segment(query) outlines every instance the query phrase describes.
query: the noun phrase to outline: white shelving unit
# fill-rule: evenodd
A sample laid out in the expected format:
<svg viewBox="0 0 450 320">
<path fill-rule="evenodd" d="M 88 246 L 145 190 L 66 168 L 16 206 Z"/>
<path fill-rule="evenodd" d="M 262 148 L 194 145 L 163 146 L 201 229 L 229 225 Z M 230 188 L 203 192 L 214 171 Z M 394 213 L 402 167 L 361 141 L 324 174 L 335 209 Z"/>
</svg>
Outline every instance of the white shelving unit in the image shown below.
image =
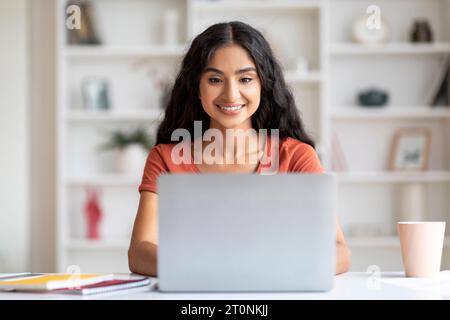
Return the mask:
<svg viewBox="0 0 450 320">
<path fill-rule="evenodd" d="M 120 239 L 113 241 L 106 241 L 98 240 L 100 241 L 86 240 L 73 240 L 67 243 L 67 248 L 72 251 L 91 251 L 95 252 L 100 250 L 115 251 L 123 251 L 128 249 L 129 243 L 129 239 Z"/>
<path fill-rule="evenodd" d="M 76 59 L 87 58 L 87 59 L 98 58 L 125 57 L 131 58 L 140 57 L 166 57 L 171 56 L 178 57 L 182 55 L 184 51 L 184 46 L 166 46 L 162 45 L 148 46 L 141 45 L 143 46 L 110 46 L 79 48 L 68 48 L 64 51 L 64 55 L 68 58 Z"/>
<path fill-rule="evenodd" d="M 152 83 L 148 73 L 151 69 L 174 77 L 184 53 L 193 37 L 211 24 L 222 21 L 240 20 L 251 24 L 265 35 L 284 68 L 286 80 L 293 92 L 307 128 L 315 140 L 323 164 L 329 171 L 333 161 L 330 142 L 337 136 L 347 160 L 347 170 L 336 173 L 339 186 L 339 208 L 340 220 L 353 253 L 352 270 L 363 271 L 375 262 L 384 270 L 401 268 L 395 224 L 398 219 L 399 193 L 404 184 L 421 183 L 427 191 L 429 219 L 450 219 L 450 107 L 432 108 L 424 104 L 429 84 L 438 71 L 442 57 L 450 54 L 450 0 L 381 0 L 376 4 L 381 7 L 383 16 L 390 24 L 390 42 L 380 47 L 368 47 L 353 43 L 351 39 L 351 23 L 356 16 L 364 14 L 371 1 L 358 0 L 224 1 L 182 0 L 95 0 L 94 5 L 103 44 L 99 46 L 67 46 L 64 27 L 58 28 L 58 160 L 58 271 L 65 271 L 69 265 L 77 264 L 86 272 L 127 272 L 126 255 L 137 206 L 139 177 L 114 174 L 114 154 L 100 154 L 97 149 L 103 138 L 102 131 L 144 124 L 154 131 L 163 115 L 156 96 L 151 94 Z M 416 173 L 391 172 L 386 167 L 391 141 L 396 129 L 417 126 L 429 128 L 433 134 L 428 171 Z M 110 79 L 112 108 L 106 112 L 88 112 L 82 109 L 81 82 L 87 76 L 102 76 Z M 104 212 L 100 241 L 86 240 L 83 212 L 85 186 L 101 187 Z M 355 97 L 359 90 L 376 85 L 390 92 L 389 106 L 378 109 L 366 109 L 356 106 Z M 428 17 L 435 32 L 435 42 L 431 44 L 408 44 L 408 32 L 413 17 Z M 179 44 L 167 46 L 162 43 L 162 17 L 165 10 L 175 8 L 180 15 Z M 376 225 L 380 233 L 371 237 L 351 234 L 355 225 Z M 300 75 L 294 72 L 296 57 L 305 56 L 309 63 L 309 71 Z M 65 0 L 59 0 L 58 25 L 63 26 Z M 445 251 L 444 264 L 450 266 L 449 252 Z M 450 243 L 447 235 L 446 250 Z"/>
<path fill-rule="evenodd" d="M 69 177 L 65 179 L 70 186 L 79 187 L 87 185 L 102 186 L 135 186 L 140 183 L 139 179 L 135 176 L 115 174 L 104 174 L 102 175 L 90 175 L 85 177 L 81 176 Z"/>
<path fill-rule="evenodd" d="M 89 112 L 77 110 L 66 113 L 66 119 L 68 122 L 75 123 L 92 122 L 90 123 L 113 122 L 156 122 L 162 120 L 164 113 L 162 110 L 155 110 L 128 112 Z"/>
<path fill-rule="evenodd" d="M 450 172 L 446 171 L 430 171 L 422 173 L 410 173 L 392 172 L 386 171 L 384 172 L 361 172 L 339 173 L 335 174 L 337 178 L 340 183 L 370 183 L 368 182 L 377 183 L 401 183 L 416 182 L 431 183 L 450 182 Z"/>
<path fill-rule="evenodd" d="M 400 250 L 400 242 L 398 237 L 390 236 L 384 237 L 370 237 L 348 238 L 347 241 L 349 246 L 353 248 L 361 248 L 365 249 L 370 248 L 378 248 L 382 247 L 395 249 Z M 444 246 L 450 246 L 450 238 L 446 237 L 444 240 Z"/>
<path fill-rule="evenodd" d="M 450 118 L 450 107 L 440 107 L 432 108 L 425 106 L 416 106 L 412 107 L 402 106 L 392 106 L 378 109 L 368 110 L 361 109 L 360 107 L 350 106 L 341 108 L 343 110 L 336 110 L 331 113 L 331 117 L 335 120 L 378 120 L 401 119 L 425 119 L 429 118 L 436 119 L 446 119 Z"/>
<path fill-rule="evenodd" d="M 302 74 L 298 75 L 292 72 L 291 73 L 287 72 L 285 75 L 285 80 L 290 84 L 302 84 L 300 83 L 309 84 L 307 83 L 313 84 L 317 84 L 321 82 L 322 82 L 322 77 L 320 72 L 316 71 L 311 71 L 306 74 Z"/>
<path fill-rule="evenodd" d="M 450 53 L 450 44 L 445 42 L 429 44 L 421 44 L 403 43 L 399 42 L 375 47 L 367 46 L 351 43 L 334 44 L 330 46 L 330 54 L 337 55 L 403 55 L 426 54 L 435 54 Z"/>
</svg>

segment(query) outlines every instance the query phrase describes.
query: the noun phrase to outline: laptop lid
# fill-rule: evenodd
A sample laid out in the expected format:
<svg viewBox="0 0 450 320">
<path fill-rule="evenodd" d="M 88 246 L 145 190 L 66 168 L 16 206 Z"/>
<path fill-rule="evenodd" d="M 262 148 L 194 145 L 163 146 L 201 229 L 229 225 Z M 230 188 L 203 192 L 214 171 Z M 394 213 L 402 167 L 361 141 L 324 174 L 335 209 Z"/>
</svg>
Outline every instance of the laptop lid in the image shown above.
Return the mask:
<svg viewBox="0 0 450 320">
<path fill-rule="evenodd" d="M 335 184 L 333 176 L 326 174 L 300 174 L 294 173 L 271 175 L 209 173 L 205 174 L 163 174 L 158 179 L 159 199 L 159 232 L 158 265 L 159 288 L 163 291 L 325 291 L 332 288 L 335 271 Z"/>
</svg>

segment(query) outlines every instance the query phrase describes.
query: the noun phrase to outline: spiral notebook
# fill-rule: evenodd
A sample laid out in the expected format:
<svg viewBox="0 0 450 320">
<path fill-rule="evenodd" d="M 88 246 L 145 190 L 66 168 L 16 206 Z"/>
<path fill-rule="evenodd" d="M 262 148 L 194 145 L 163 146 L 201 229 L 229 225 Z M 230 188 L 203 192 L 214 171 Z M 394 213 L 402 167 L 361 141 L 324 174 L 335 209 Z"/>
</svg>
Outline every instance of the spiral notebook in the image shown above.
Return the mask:
<svg viewBox="0 0 450 320">
<path fill-rule="evenodd" d="M 82 286 L 77 288 L 65 289 L 57 290 L 62 292 L 72 294 L 91 295 L 123 290 L 141 287 L 148 287 L 149 289 L 155 285 L 156 281 L 148 277 L 136 275 L 121 275 L 115 274 L 113 279 L 89 285 Z"/>
</svg>

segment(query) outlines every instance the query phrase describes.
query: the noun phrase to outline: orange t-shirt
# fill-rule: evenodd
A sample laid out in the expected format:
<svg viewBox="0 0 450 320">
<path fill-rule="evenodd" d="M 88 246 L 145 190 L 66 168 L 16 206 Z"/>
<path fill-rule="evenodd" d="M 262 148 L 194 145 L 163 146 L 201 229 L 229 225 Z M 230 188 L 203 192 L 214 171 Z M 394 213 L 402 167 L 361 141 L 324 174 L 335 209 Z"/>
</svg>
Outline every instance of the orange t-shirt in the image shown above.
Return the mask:
<svg viewBox="0 0 450 320">
<path fill-rule="evenodd" d="M 147 158 L 141 183 L 139 187 L 139 192 L 146 191 L 157 193 L 157 179 L 159 175 L 166 173 L 201 173 L 198 168 L 194 163 L 186 164 L 176 164 L 172 161 L 171 154 L 173 147 L 178 143 L 170 144 L 158 144 L 151 149 Z M 279 165 L 276 173 L 298 172 L 303 173 L 321 173 L 325 172 L 315 151 L 311 146 L 296 139 L 288 137 L 279 140 Z M 259 174 L 263 173 L 264 169 L 270 167 L 270 163 L 262 165 L 260 162 L 255 173 Z M 271 140 L 269 135 L 267 142 L 266 149 L 271 151 Z M 267 152 L 270 156 L 270 151 Z"/>
</svg>

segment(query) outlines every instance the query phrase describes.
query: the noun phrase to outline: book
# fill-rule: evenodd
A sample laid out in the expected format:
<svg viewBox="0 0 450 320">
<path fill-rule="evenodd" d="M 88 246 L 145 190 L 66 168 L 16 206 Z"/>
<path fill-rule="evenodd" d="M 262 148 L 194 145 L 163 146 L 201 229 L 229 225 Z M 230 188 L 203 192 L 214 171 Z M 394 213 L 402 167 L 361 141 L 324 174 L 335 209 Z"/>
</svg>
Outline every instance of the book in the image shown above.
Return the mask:
<svg viewBox="0 0 450 320">
<path fill-rule="evenodd" d="M 450 105 L 450 79 L 449 81 L 450 73 L 450 68 L 448 68 L 445 74 L 445 76 L 434 99 L 433 100 L 432 105 L 433 107 L 438 106 L 444 106 L 446 107 Z"/>
<path fill-rule="evenodd" d="M 20 277 L 28 277 L 42 275 L 42 273 L 35 273 L 25 272 L 23 273 L 18 273 L 4 274 L 0 274 L 0 280 L 4 280 L 16 278 L 16 279 Z"/>
<path fill-rule="evenodd" d="M 432 106 L 432 107 L 437 106 L 447 105 L 450 103 L 449 98 L 450 100 L 450 84 L 449 80 L 450 66 L 449 59 L 446 55 L 442 61 L 437 74 L 434 80 L 430 84 L 430 89 L 429 94 L 425 101 L 425 105 Z"/>
<path fill-rule="evenodd" d="M 338 138 L 337 133 L 334 132 L 332 138 L 332 147 L 331 145 L 332 160 L 331 164 L 332 166 L 332 170 L 337 172 L 340 171 L 344 171 L 348 170 L 348 166 L 347 163 L 346 158 L 342 149 L 340 142 Z"/>
<path fill-rule="evenodd" d="M 156 284 L 156 281 L 154 281 L 149 277 L 133 275 L 115 275 L 114 279 L 94 284 L 83 286 L 79 288 L 75 289 L 63 289 L 57 290 L 66 293 L 85 295 L 91 295 L 123 290 L 141 287 L 147 287 L 149 288 Z"/>
<path fill-rule="evenodd" d="M 47 291 L 65 288 L 76 288 L 88 285 L 90 285 L 106 281 L 112 280 L 114 276 L 113 274 L 33 274 L 20 274 L 15 276 L 0 278 L 0 290 L 7 291 Z"/>
</svg>

